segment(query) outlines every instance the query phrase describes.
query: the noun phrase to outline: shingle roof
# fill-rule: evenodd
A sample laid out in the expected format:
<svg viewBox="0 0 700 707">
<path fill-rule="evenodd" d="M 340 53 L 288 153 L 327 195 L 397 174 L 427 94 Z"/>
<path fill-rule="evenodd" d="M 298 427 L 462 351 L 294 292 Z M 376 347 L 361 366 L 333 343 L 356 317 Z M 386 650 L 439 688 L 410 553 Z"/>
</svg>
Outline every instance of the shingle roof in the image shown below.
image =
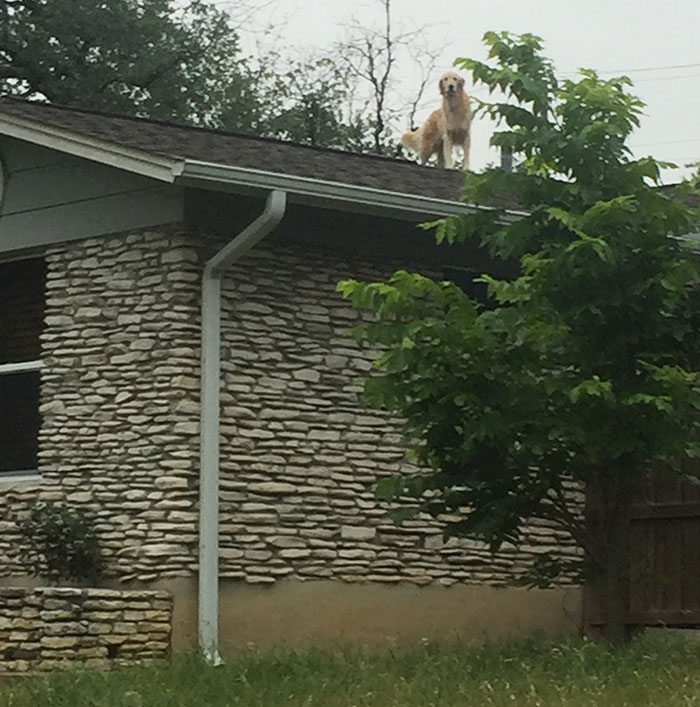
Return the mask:
<svg viewBox="0 0 700 707">
<path fill-rule="evenodd" d="M 423 166 L 408 160 L 347 152 L 335 149 L 313 147 L 280 140 L 218 130 L 175 124 L 162 121 L 109 114 L 4 97 L 0 97 L 0 113 L 62 129 L 81 135 L 159 156 L 175 159 L 188 159 L 320 180 L 451 201 L 459 201 L 464 178 L 462 171 Z M 519 210 L 518 204 L 511 198 L 500 196 L 492 205 Z M 697 206 L 698 198 L 694 195 L 684 199 L 691 206 Z M 672 194 L 677 185 L 666 185 L 661 189 Z"/>
<path fill-rule="evenodd" d="M 182 158 L 260 170 L 453 201 L 458 201 L 464 180 L 463 172 L 422 166 L 410 161 L 307 146 L 278 140 L 138 118 L 111 115 L 0 97 L 0 113 L 36 122 L 156 155 L 178 159 Z"/>
</svg>

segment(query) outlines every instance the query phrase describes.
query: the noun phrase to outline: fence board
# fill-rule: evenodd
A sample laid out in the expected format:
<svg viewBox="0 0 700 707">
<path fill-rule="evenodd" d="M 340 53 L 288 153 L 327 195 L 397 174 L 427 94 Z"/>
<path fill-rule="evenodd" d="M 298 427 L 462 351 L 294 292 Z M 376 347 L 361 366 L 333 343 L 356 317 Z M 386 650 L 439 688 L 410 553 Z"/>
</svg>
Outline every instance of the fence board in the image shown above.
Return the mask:
<svg viewBox="0 0 700 707">
<path fill-rule="evenodd" d="M 636 625 L 700 626 L 700 485 L 687 482 L 676 476 L 649 472 L 642 477 L 633 497 L 633 504 L 629 530 L 630 550 L 630 583 L 628 624 Z M 589 626 L 602 625 L 599 590 L 593 585 L 586 590 L 586 620 Z M 694 460 L 685 465 L 687 473 L 700 477 L 700 461 Z"/>
</svg>

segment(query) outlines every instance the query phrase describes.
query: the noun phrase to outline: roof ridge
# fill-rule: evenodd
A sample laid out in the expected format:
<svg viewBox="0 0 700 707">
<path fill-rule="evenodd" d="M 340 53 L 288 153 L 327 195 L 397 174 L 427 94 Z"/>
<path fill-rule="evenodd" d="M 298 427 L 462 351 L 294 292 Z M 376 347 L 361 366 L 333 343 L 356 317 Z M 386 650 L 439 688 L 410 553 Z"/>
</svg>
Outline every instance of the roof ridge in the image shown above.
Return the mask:
<svg viewBox="0 0 700 707">
<path fill-rule="evenodd" d="M 405 164 L 423 167 L 412 160 L 395 157 L 357 152 L 330 147 L 310 145 L 278 138 L 262 136 L 251 133 L 201 126 L 155 118 L 127 115 L 105 111 L 94 110 L 41 101 L 36 101 L 10 96 L 0 96 L 0 104 L 5 101 L 40 107 L 42 110 L 46 109 L 69 113 L 74 113 L 149 124 L 189 131 L 234 137 L 262 142 L 269 144 L 278 144 L 302 148 L 310 151 L 352 156 L 398 164 Z"/>
</svg>

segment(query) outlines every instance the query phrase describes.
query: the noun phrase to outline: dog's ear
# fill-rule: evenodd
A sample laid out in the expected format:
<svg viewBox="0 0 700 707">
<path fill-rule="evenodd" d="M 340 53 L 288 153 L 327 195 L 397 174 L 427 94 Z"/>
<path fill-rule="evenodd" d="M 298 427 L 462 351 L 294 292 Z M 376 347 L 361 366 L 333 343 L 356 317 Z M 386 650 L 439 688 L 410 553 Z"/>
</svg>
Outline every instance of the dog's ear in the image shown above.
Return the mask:
<svg viewBox="0 0 700 707">
<path fill-rule="evenodd" d="M 444 95 L 444 77 L 441 77 L 438 83 L 440 95 Z"/>
<path fill-rule="evenodd" d="M 457 81 L 459 89 L 463 90 L 465 85 L 465 80 L 463 77 L 459 76 Z"/>
</svg>

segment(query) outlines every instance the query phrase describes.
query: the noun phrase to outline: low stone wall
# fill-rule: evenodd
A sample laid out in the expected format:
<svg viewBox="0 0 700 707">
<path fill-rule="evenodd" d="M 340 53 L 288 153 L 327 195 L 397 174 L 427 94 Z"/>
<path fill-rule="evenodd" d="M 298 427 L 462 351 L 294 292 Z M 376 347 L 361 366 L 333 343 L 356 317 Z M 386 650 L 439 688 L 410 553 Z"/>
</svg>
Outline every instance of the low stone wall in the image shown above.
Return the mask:
<svg viewBox="0 0 700 707">
<path fill-rule="evenodd" d="M 102 589 L 54 588 L 0 588 L 0 674 L 40 671 L 84 665 L 96 666 L 121 665 L 148 659 L 164 658 L 170 653 L 173 598 L 165 591 L 125 591 Z"/>
</svg>

